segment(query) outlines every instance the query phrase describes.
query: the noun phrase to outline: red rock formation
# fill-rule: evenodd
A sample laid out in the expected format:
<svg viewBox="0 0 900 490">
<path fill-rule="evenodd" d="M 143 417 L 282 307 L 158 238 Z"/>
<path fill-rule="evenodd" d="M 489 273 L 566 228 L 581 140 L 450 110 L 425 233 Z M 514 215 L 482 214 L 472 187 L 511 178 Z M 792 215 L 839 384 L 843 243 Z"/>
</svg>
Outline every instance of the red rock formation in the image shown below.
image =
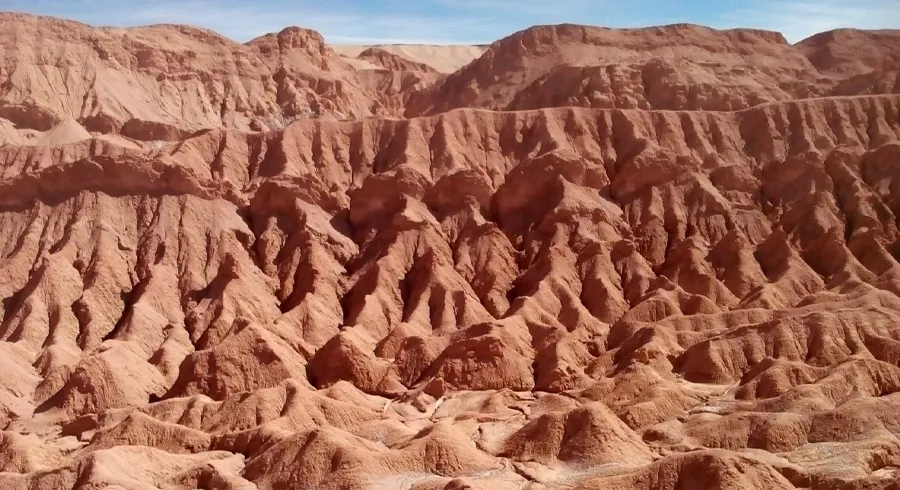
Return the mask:
<svg viewBox="0 0 900 490">
<path fill-rule="evenodd" d="M 896 93 L 897 31 L 862 32 L 849 30 L 824 33 L 792 47 L 779 33 L 742 29 L 719 31 L 695 25 L 680 24 L 660 27 L 621 30 L 569 25 L 533 27 L 494 43 L 481 58 L 413 97 L 405 112 L 407 116 L 434 114 L 457 108 L 472 107 L 499 110 L 517 110 L 572 106 L 602 108 L 730 111 L 772 102 L 821 96 Z M 821 37 L 840 38 L 831 43 Z"/>
<path fill-rule="evenodd" d="M 16 14 L 0 14 L 0 143 L 0 450 L 0 488 L 492 488 L 896 488 L 900 470 L 900 100 L 878 74 L 896 65 L 896 32 L 834 31 L 791 46 L 775 33 L 680 26 L 621 31 L 565 26 L 534 28 L 495 43 L 481 59 L 447 78 L 373 51 L 383 69 L 355 69 L 334 55 L 315 32 L 292 28 L 239 45 L 206 31 L 177 26 L 111 30 Z M 308 109 L 321 115 L 282 123 Z"/>
</svg>

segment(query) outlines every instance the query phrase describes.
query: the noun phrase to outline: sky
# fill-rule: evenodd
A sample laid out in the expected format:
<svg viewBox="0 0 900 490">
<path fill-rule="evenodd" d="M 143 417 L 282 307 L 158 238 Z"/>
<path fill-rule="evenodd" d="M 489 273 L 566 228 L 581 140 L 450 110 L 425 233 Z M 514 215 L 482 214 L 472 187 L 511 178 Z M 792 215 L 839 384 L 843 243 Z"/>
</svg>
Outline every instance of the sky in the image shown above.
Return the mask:
<svg viewBox="0 0 900 490">
<path fill-rule="evenodd" d="M 792 43 L 818 32 L 843 27 L 871 29 L 900 28 L 900 0 L 545 0 L 276 0 L 260 1 L 238 0 L 155 0 L 145 1 L 107 0 L 0 0 L 0 11 L 14 11 L 68 18 L 90 24 L 126 27 L 159 23 L 178 23 L 206 27 L 240 42 L 293 25 L 314 29 L 322 33 L 330 44 L 486 44 L 533 25 L 567 23 L 587 24 L 614 27 L 636 27 L 687 22 L 719 28 L 748 27 L 780 31 Z"/>
</svg>

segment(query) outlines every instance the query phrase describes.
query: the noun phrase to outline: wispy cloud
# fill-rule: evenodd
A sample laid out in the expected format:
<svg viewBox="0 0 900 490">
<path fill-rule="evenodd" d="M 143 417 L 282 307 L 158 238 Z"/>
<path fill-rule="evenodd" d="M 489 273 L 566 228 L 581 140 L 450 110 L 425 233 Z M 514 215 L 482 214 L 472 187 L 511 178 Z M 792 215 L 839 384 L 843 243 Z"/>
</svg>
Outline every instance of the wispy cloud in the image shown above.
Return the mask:
<svg viewBox="0 0 900 490">
<path fill-rule="evenodd" d="M 240 40 L 246 40 L 268 32 L 275 32 L 288 25 L 297 25 L 314 29 L 324 33 L 330 42 L 410 42 L 445 43 L 471 39 L 489 30 L 489 22 L 480 18 L 455 18 L 424 13 L 408 13 L 396 11 L 370 12 L 365 9 L 346 4 L 342 7 L 309 2 L 274 2 L 262 8 L 244 3 L 233 3 L 210 0 L 193 0 L 186 2 L 159 1 L 151 7 L 137 7 L 132 16 L 141 24 L 163 22 L 195 23 L 199 20 L 206 26 Z M 454 20 L 465 28 L 452 28 Z"/>
<path fill-rule="evenodd" d="M 531 25 L 567 22 L 622 27 L 688 22 L 719 27 L 754 27 L 781 31 L 790 41 L 797 41 L 816 32 L 841 27 L 875 28 L 900 26 L 900 2 L 893 0 L 688 0 L 676 2 L 665 0 L 418 0 L 265 0 L 160 0 L 140 3 L 117 0 L 0 0 L 0 8 L 71 18 L 94 24 L 128 26 L 162 23 L 185 23 L 209 28 L 239 41 L 245 41 L 262 34 L 277 31 L 290 24 L 319 30 L 331 43 L 417 43 L 442 44 L 490 42 Z"/>
<path fill-rule="evenodd" d="M 816 33 L 846 27 L 873 29 L 900 27 L 900 3 L 895 0 L 786 0 L 763 0 L 752 3 L 735 1 L 727 2 L 735 7 L 720 14 L 718 22 L 722 27 L 758 27 L 781 32 L 790 42 L 797 42 Z"/>
<path fill-rule="evenodd" d="M 319 30 L 332 42 L 414 42 L 429 43 L 482 42 L 491 37 L 493 18 L 483 15 L 468 15 L 464 12 L 453 14 L 425 9 L 399 8 L 412 3 L 398 0 L 387 0 L 378 3 L 361 1 L 339 2 L 323 2 L 306 0 L 257 2 L 230 0 L 162 0 L 140 4 L 113 0 L 8 0 L 2 3 L 4 9 L 9 3 L 12 10 L 71 18 L 96 25 L 132 26 L 159 23 L 184 23 L 209 28 L 239 41 L 245 41 L 269 32 L 275 32 L 289 25 L 297 25 Z"/>
</svg>

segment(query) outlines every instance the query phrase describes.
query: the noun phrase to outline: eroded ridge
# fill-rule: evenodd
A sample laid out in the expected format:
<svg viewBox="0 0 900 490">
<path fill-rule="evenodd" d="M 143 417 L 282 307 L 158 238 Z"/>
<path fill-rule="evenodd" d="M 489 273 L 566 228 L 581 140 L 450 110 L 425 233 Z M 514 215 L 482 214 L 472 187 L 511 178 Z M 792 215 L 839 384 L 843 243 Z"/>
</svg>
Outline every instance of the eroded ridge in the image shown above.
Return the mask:
<svg viewBox="0 0 900 490">
<path fill-rule="evenodd" d="M 162 488 L 495 489 L 548 488 L 896 489 L 900 468 L 900 95 L 888 93 L 762 101 L 739 110 L 560 107 L 495 111 L 467 107 L 409 119 L 304 117 L 278 130 L 202 128 L 151 144 L 121 132 L 92 130 L 74 115 L 44 132 L 11 124 L 0 153 L 0 487 L 13 489 Z M 718 35 L 810 51 L 806 62 L 836 78 L 851 71 L 841 46 L 859 54 L 872 38 L 841 32 L 790 46 L 770 33 L 710 31 L 677 25 L 650 32 Z M 547 35 L 539 28 L 497 43 L 480 59 L 447 78 L 391 53 L 368 52 L 384 69 L 346 67 L 361 76 L 420 73 L 424 84 L 448 84 L 513 44 L 544 49 Z M 856 56 L 870 70 L 891 70 L 891 54 Z M 163 39 L 172 27 L 118 34 Z"/>
</svg>

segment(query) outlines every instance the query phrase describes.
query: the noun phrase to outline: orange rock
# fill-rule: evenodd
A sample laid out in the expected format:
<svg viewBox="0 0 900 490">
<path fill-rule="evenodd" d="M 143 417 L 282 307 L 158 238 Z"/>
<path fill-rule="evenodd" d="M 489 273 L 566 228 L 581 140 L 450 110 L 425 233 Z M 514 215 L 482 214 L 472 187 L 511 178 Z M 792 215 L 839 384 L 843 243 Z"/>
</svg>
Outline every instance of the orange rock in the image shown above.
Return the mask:
<svg viewBox="0 0 900 490">
<path fill-rule="evenodd" d="M 438 47 L 380 47 L 340 56 L 315 32 L 294 26 L 240 45 L 204 29 L 169 25 L 123 29 L 96 28 L 64 20 L 0 13 L 0 485 L 2 489 L 165 488 L 488 489 L 616 487 L 628 489 L 895 488 L 900 466 L 900 113 L 897 31 L 832 31 L 790 46 L 779 33 L 682 25 L 620 30 L 567 25 L 535 27 L 467 53 L 484 54 L 452 74 L 440 74 L 415 53 L 438 53 Z"/>
</svg>

